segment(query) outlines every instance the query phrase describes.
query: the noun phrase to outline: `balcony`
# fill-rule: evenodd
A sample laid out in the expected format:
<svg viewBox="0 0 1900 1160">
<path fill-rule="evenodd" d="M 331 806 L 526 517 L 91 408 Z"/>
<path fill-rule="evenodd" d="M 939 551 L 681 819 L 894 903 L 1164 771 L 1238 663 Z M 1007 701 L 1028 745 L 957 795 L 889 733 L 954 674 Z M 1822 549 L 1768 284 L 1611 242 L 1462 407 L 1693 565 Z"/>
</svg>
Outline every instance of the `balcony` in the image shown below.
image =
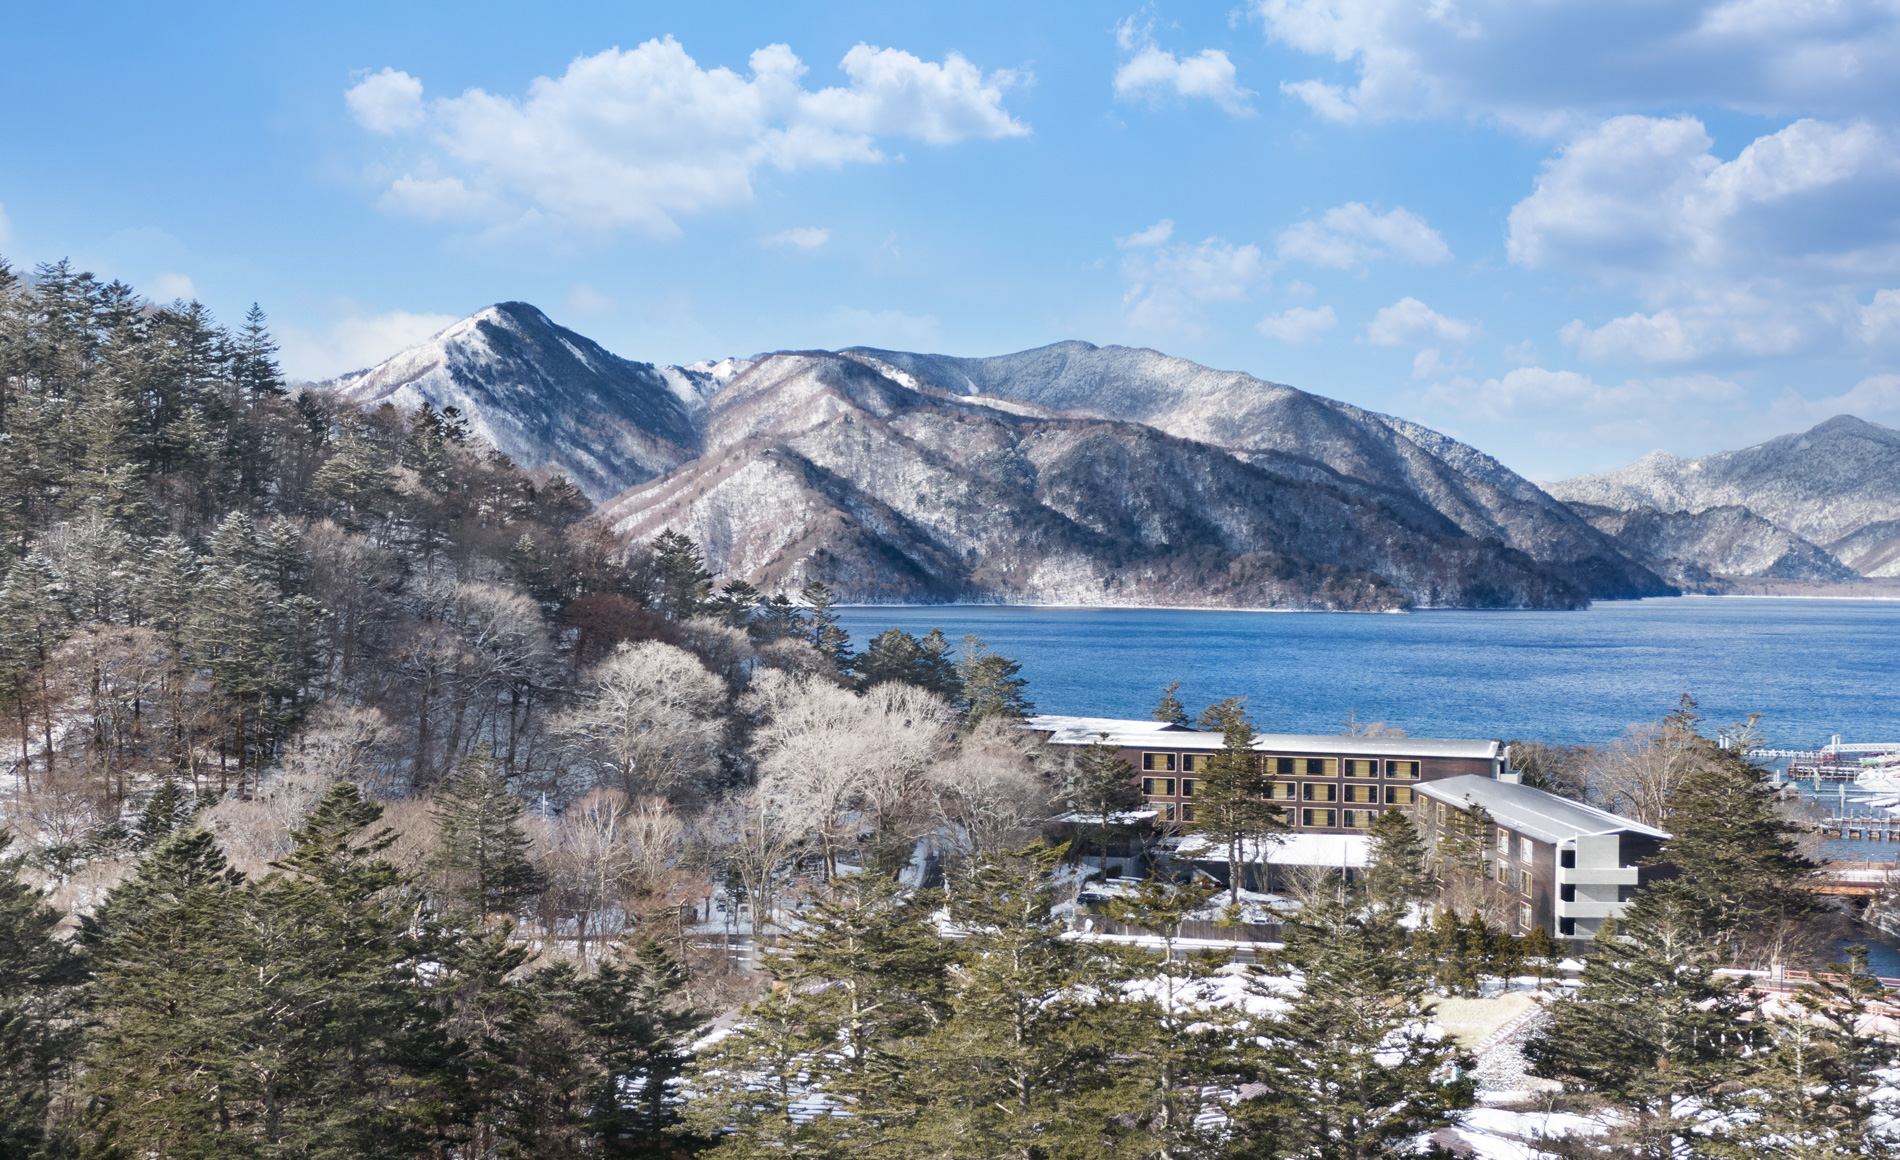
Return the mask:
<svg viewBox="0 0 1900 1160">
<path fill-rule="evenodd" d="M 1557 884 L 1565 885 L 1634 886 L 1638 884 L 1639 869 L 1635 867 L 1561 867 L 1557 867 Z"/>
<path fill-rule="evenodd" d="M 1621 918 L 1629 903 L 1585 899 L 1570 901 L 1559 900 L 1555 902 L 1556 915 L 1559 919 L 1568 918 L 1580 919 Z"/>
</svg>

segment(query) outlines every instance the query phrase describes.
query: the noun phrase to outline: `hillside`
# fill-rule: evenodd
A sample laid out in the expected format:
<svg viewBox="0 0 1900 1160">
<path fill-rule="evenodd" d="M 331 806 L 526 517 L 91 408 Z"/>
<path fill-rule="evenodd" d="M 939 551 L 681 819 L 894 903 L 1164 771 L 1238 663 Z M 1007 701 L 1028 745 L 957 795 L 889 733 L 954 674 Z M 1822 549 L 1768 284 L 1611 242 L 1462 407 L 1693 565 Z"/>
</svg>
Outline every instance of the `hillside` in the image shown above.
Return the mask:
<svg viewBox="0 0 1900 1160">
<path fill-rule="evenodd" d="M 773 588 L 823 578 L 849 599 L 1167 604 L 1376 609 L 1412 606 L 1576 607 L 1592 599 L 1668 593 L 1668 585 L 1569 509 L 1479 451 L 1421 427 L 1288 388 L 1144 350 L 1069 343 L 987 360 L 869 350 L 782 352 L 684 368 L 622 360 L 521 303 L 487 309 L 377 367 L 328 385 L 350 403 L 456 406 L 478 432 L 526 467 L 555 467 L 579 478 L 616 533 L 638 542 L 671 525 L 695 536 L 720 574 Z"/>
<path fill-rule="evenodd" d="M 1739 507 L 1832 554 L 1849 569 L 1868 577 L 1900 576 L 1900 431 L 1842 414 L 1801 433 L 1782 436 L 1748 448 L 1695 458 L 1681 458 L 1658 451 L 1616 472 L 1583 476 L 1546 485 L 1546 490 L 1559 499 L 1622 511 L 1647 508 L 1660 512 L 1704 513 L 1714 508 Z"/>
<path fill-rule="evenodd" d="M 698 425 L 708 398 L 731 373 L 731 366 L 658 367 L 621 358 L 575 332 L 557 325 L 529 303 L 507 302 L 484 309 L 375 367 L 316 385 L 364 409 L 387 402 L 406 412 L 426 401 L 438 408 L 457 407 L 475 433 L 524 466 L 560 469 L 597 502 L 692 459 L 698 452 Z"/>
<path fill-rule="evenodd" d="M 1699 512 L 1660 512 L 1648 506 L 1625 510 L 1574 503 L 1570 505 L 1599 530 L 1615 539 L 1631 556 L 1679 586 L 1705 592 L 1729 591 L 1736 577 L 1838 584 L 1858 579 L 1858 575 L 1826 550 L 1737 505 L 1723 506 Z"/>
</svg>

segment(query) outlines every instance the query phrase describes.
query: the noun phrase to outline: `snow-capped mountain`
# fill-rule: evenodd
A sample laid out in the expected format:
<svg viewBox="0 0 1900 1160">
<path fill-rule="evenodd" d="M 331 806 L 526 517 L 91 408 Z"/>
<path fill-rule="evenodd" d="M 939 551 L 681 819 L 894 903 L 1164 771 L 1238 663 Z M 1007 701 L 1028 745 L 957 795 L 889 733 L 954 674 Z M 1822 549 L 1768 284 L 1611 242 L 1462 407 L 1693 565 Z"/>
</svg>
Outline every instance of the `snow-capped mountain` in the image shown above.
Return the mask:
<svg viewBox="0 0 1900 1160">
<path fill-rule="evenodd" d="M 1419 426 L 1234 373 L 1217 371 L 1152 351 L 1069 343 L 986 360 L 870 350 L 783 352 L 690 367 L 659 367 L 621 359 L 519 302 L 485 310 L 381 365 L 329 385 L 356 404 L 457 406 L 477 430 L 522 464 L 566 470 L 603 504 L 600 517 L 633 542 L 674 526 L 701 541 L 716 572 L 773 590 L 821 577 L 848 598 L 1383 609 L 1406 606 L 1573 607 L 1592 598 L 1666 593 L 1669 586 L 1570 510 L 1482 453 Z"/>
<path fill-rule="evenodd" d="M 1572 502 L 1572 508 L 1646 566 L 1680 586 L 1694 590 L 1721 592 L 1729 589 L 1731 580 L 1739 578 L 1835 583 L 1857 580 L 1858 575 L 1827 551 L 1738 505 L 1716 507 L 1697 512 L 1660 512 L 1650 506 L 1623 510 Z"/>
<path fill-rule="evenodd" d="M 1658 513 L 1705 513 L 1725 507 L 1741 507 L 1793 537 L 1827 552 L 1852 571 L 1871 577 L 1900 576 L 1900 431 L 1843 414 L 1801 433 L 1782 436 L 1749 448 L 1696 458 L 1681 458 L 1658 451 L 1616 472 L 1582 476 L 1544 486 L 1558 499 L 1620 511 L 1648 508 Z M 1763 539 L 1761 553 L 1772 553 L 1770 539 Z"/>
<path fill-rule="evenodd" d="M 473 430 L 523 466 L 558 468 L 597 502 L 693 459 L 698 451 L 698 427 L 712 394 L 744 366 L 731 360 L 680 367 L 638 363 L 614 355 L 586 337 L 558 325 L 528 303 L 508 302 L 486 308 L 375 367 L 317 385 L 368 409 L 387 402 L 406 412 L 422 404 L 458 408 Z"/>
</svg>

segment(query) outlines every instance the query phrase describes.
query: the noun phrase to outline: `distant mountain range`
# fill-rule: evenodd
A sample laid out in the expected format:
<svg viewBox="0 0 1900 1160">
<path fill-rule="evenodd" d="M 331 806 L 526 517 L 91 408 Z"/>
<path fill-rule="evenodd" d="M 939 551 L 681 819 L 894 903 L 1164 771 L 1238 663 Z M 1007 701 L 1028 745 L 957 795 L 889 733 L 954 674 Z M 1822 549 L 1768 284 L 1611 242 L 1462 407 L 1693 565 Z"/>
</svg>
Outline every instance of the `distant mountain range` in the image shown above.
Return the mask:
<svg viewBox="0 0 1900 1160">
<path fill-rule="evenodd" d="M 1564 480 L 1544 487 L 1618 541 L 1631 556 L 1679 583 L 1722 588 L 1725 578 L 1751 577 L 1826 582 L 1900 577 L 1900 431 L 1843 414 L 1802 433 L 1782 436 L 1746 449 L 1687 459 L 1658 451 L 1619 471 Z"/>
<path fill-rule="evenodd" d="M 1853 575 L 1798 533 L 1775 552 L 1777 524 L 1754 508 L 1717 529 L 1710 520 L 1623 518 L 1647 505 L 1620 501 L 1635 491 L 1551 495 L 1476 449 L 1408 421 L 1146 350 L 1068 342 L 996 358 L 962 358 L 870 349 L 781 352 L 680 367 L 631 362 L 554 323 L 531 304 L 493 305 L 376 367 L 320 385 L 355 405 L 457 406 L 474 429 L 524 466 L 563 470 L 600 505 L 598 519 L 636 543 L 672 526 L 701 542 L 715 571 L 773 591 L 821 578 L 852 601 L 959 601 L 1387 610 L 1408 607 L 1579 607 L 1590 600 L 1664 594 L 1703 575 L 1681 561 L 1713 559 L 1710 577 L 1735 568 Z"/>
</svg>

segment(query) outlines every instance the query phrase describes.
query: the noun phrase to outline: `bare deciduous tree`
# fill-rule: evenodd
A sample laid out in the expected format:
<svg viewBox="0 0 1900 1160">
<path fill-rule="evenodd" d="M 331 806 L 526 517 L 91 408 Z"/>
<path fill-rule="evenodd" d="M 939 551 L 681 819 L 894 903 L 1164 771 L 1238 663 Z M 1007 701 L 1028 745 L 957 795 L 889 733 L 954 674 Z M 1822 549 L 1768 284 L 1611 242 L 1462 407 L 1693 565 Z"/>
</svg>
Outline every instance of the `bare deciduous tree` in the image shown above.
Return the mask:
<svg viewBox="0 0 1900 1160">
<path fill-rule="evenodd" d="M 657 795 L 676 800 L 699 795 L 719 768 L 719 754 L 726 737 L 727 687 L 689 652 L 658 641 L 644 641 L 619 645 L 612 656 L 587 672 L 578 703 L 552 721 L 553 732 L 569 741 L 595 784 L 616 787 L 631 797 Z"/>
<path fill-rule="evenodd" d="M 954 755 L 930 769 L 940 823 L 961 833 L 969 853 L 981 857 L 1020 848 L 1049 817 L 1056 802 L 1047 771 L 1039 768 L 1040 744 L 1034 736 L 1003 722 L 987 721 L 962 740 Z"/>
</svg>

